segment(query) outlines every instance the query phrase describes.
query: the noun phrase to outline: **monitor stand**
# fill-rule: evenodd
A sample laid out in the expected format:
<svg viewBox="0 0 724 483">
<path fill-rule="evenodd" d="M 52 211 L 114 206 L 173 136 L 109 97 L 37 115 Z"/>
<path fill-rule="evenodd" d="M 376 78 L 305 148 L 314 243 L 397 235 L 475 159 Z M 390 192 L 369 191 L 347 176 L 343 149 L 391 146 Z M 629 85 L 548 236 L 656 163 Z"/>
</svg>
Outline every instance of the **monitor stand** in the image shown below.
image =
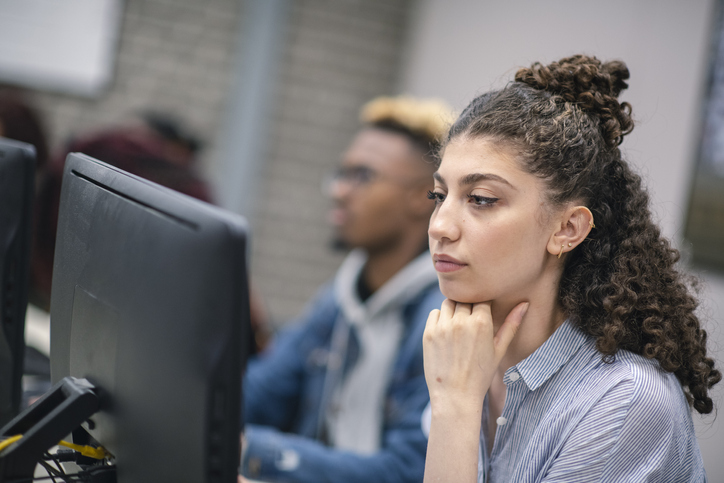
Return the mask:
<svg viewBox="0 0 724 483">
<path fill-rule="evenodd" d="M 100 404 L 97 388 L 85 379 L 66 377 L 55 386 L 32 406 L 21 413 L 0 430 L 0 438 L 4 439 L 21 434 L 22 438 L 0 452 L 0 483 L 22 480 L 32 481 L 36 466 L 46 452 L 65 437 L 78 429 L 80 425 L 98 411 Z M 99 483 L 115 483 L 115 466 L 99 465 L 84 473 L 91 478 L 87 481 Z"/>
</svg>

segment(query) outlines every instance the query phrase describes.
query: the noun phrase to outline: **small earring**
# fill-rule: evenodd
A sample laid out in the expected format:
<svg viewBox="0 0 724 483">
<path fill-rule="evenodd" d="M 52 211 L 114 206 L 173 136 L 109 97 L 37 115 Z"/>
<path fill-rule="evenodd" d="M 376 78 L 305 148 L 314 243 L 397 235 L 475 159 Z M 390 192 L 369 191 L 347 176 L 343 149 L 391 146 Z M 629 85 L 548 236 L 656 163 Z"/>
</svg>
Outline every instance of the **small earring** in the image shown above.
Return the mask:
<svg viewBox="0 0 724 483">
<path fill-rule="evenodd" d="M 568 243 L 568 246 L 571 247 L 572 245 L 572 243 Z"/>
<path fill-rule="evenodd" d="M 565 245 L 561 245 L 561 249 L 559 253 L 557 258 L 560 259 L 563 252 L 564 246 Z"/>
<path fill-rule="evenodd" d="M 595 224 L 593 220 L 589 220 L 589 224 L 590 228 L 596 228 Z"/>
</svg>

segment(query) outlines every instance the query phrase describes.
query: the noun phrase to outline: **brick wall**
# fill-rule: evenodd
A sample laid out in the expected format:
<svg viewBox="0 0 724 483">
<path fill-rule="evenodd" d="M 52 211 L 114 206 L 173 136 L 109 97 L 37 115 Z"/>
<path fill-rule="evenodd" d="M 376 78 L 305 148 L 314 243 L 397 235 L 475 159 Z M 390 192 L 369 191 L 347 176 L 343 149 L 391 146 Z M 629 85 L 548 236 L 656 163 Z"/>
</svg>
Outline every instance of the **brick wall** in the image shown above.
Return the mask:
<svg viewBox="0 0 724 483">
<path fill-rule="evenodd" d="M 139 111 L 150 108 L 167 112 L 178 116 L 203 139 L 209 142 L 203 156 L 205 160 L 214 155 L 212 143 L 223 114 L 225 95 L 231 80 L 232 64 L 241 9 L 238 0 L 126 0 L 119 36 L 119 42 L 113 81 L 109 89 L 97 99 L 87 99 L 61 94 L 36 92 L 35 99 L 46 120 L 51 145 L 57 148 L 71 136 L 131 121 Z"/>
<path fill-rule="evenodd" d="M 328 204 L 320 189 L 322 175 L 335 165 L 357 129 L 358 108 L 373 96 L 395 93 L 403 41 L 413 0 L 292 0 L 288 28 L 277 84 L 269 147 L 265 159 L 253 235 L 252 272 L 254 282 L 266 300 L 272 317 L 279 323 L 299 313 L 318 287 L 332 276 L 343 256 L 329 249 L 330 230 L 326 220 Z M 211 176 L 218 130 L 224 117 L 228 91 L 231 85 L 239 25 L 244 11 L 242 0 L 126 0 L 121 27 L 114 79 L 108 91 L 96 100 L 36 91 L 35 99 L 47 122 L 52 147 L 57 148 L 70 136 L 128 121 L 137 111 L 148 108 L 160 109 L 178 115 L 208 143 L 202 157 L 202 168 Z"/>
<path fill-rule="evenodd" d="M 292 2 L 292 10 L 277 95 L 269 151 L 266 161 L 262 193 L 254 229 L 252 260 L 253 279 L 267 301 L 271 314 L 280 322 L 298 313 L 320 285 L 333 275 L 343 256 L 329 249 L 331 234 L 326 218 L 329 205 L 320 188 L 324 173 L 336 165 L 358 127 L 357 117 L 360 106 L 374 96 L 392 94 L 396 88 L 402 50 L 411 2 L 407 0 L 297 0 Z"/>
</svg>

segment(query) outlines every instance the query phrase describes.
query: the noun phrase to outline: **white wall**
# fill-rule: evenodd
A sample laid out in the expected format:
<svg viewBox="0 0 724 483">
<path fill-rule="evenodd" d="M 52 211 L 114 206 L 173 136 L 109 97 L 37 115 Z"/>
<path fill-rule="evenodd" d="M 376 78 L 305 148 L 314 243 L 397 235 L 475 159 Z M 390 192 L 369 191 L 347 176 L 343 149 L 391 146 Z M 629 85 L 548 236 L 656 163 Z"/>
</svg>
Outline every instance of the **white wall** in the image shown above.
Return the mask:
<svg viewBox="0 0 724 483">
<path fill-rule="evenodd" d="M 118 33 L 122 16 L 123 3 L 119 0 L 68 0 L 61 2 L 50 0 L 0 0 L 0 79 L 13 84 L 17 83 L 30 87 L 93 97 L 100 95 L 112 80 Z"/>
<path fill-rule="evenodd" d="M 576 53 L 594 54 L 602 60 L 619 59 L 626 61 L 631 73 L 630 87 L 621 97 L 632 104 L 637 125 L 622 146 L 628 158 L 646 178 L 652 195 L 653 207 L 667 236 L 680 244 L 696 148 L 701 98 L 705 84 L 709 37 L 714 11 L 713 0 L 678 0 L 648 1 L 615 0 L 604 2 L 573 0 L 486 2 L 471 0 L 421 0 L 412 29 L 400 91 L 418 95 L 443 97 L 460 110 L 477 94 L 503 84 L 512 78 L 517 68 L 535 61 L 548 62 Z M 720 419 L 695 417 L 699 439 L 710 481 L 724 481 L 724 426 Z M 710 348 L 718 359 L 720 369 L 724 368 L 724 335 L 718 325 L 724 318 L 724 277 L 703 273 L 707 286 L 702 296 L 705 311 L 712 315 L 706 327 L 710 334 Z M 719 408 L 724 409 L 724 389 L 718 387 L 714 394 Z"/>
</svg>

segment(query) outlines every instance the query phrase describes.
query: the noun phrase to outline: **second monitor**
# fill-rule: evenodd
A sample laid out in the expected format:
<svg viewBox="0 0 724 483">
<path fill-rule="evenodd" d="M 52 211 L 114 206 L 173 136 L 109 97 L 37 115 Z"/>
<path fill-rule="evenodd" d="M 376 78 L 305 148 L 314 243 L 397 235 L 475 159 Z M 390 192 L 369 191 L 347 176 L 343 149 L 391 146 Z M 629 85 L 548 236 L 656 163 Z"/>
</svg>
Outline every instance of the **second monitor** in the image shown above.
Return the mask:
<svg viewBox="0 0 724 483">
<path fill-rule="evenodd" d="M 71 154 L 67 159 L 62 190 L 51 303 L 51 370 L 54 383 L 66 376 L 89 379 L 101 392 L 101 409 L 84 428 L 116 458 L 118 482 L 235 482 L 239 460 L 239 445 L 242 367 L 249 344 L 249 315 L 246 270 L 246 224 L 242 218 L 157 185 L 80 154 Z"/>
</svg>

